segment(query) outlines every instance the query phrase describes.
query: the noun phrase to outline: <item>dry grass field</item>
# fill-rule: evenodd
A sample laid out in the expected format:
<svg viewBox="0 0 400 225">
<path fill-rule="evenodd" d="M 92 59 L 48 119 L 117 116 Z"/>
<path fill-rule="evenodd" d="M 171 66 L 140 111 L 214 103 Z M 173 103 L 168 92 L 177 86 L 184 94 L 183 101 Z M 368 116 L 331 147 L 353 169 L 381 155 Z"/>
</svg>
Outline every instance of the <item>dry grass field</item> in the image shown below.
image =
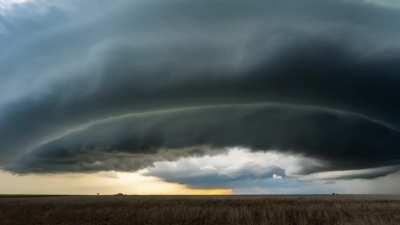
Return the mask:
<svg viewBox="0 0 400 225">
<path fill-rule="evenodd" d="M 7 225 L 153 225 L 259 225 L 374 225 L 400 225 L 400 201 L 397 197 L 351 196 L 208 196 L 204 197 L 196 196 L 69 196 L 50 196 L 46 197 L 34 196 L 2 196 L 0 200 L 0 225 Z"/>
</svg>

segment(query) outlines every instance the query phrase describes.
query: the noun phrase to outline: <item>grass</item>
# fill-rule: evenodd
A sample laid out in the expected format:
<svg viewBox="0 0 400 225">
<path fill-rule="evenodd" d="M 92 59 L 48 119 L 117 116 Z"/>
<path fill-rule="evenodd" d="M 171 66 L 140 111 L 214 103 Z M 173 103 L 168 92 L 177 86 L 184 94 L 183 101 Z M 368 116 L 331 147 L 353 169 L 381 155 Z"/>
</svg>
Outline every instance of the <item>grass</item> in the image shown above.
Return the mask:
<svg viewBox="0 0 400 225">
<path fill-rule="evenodd" d="M 400 200 L 379 197 L 329 196 L 210 196 L 203 197 L 197 196 L 66 196 L 32 197 L 11 197 L 3 196 L 0 200 L 0 225 L 7 225 L 152 225 L 231 225 L 348 225 L 400 225 Z"/>
</svg>

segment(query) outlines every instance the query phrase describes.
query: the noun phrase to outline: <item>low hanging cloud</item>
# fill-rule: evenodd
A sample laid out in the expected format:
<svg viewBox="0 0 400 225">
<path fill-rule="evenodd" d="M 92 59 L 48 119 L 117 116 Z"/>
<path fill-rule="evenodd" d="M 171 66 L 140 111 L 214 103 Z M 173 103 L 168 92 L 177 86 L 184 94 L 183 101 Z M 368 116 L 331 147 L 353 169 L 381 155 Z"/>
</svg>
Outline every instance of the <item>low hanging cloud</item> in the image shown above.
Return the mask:
<svg viewBox="0 0 400 225">
<path fill-rule="evenodd" d="M 158 177 L 168 181 L 181 183 L 198 187 L 229 186 L 230 183 L 237 181 L 260 179 L 281 179 L 302 174 L 310 168 L 324 168 L 323 162 L 298 155 L 283 154 L 278 152 L 271 151 L 267 152 L 251 152 L 250 150 L 236 147 L 229 149 L 219 154 L 211 156 L 208 155 L 200 157 L 184 157 L 174 161 L 163 161 L 154 163 L 153 167 L 148 167 L 144 173 L 145 175 Z"/>
<path fill-rule="evenodd" d="M 285 187 L 293 190 L 289 193 L 326 193 L 338 191 L 346 193 L 354 193 L 347 185 L 348 180 L 358 179 L 366 180 L 381 177 L 389 177 L 393 176 L 398 179 L 399 166 L 391 166 L 357 170 L 353 170 L 331 171 L 310 173 L 310 167 L 317 171 L 326 169 L 326 162 L 301 155 L 282 153 L 275 151 L 261 152 L 254 152 L 245 148 L 236 147 L 234 148 L 228 148 L 216 155 L 196 156 L 188 156 L 172 161 L 163 161 L 157 162 L 140 172 L 144 175 L 157 177 L 169 182 L 180 183 L 194 187 L 228 187 L 233 189 L 237 193 L 251 193 L 251 190 L 258 189 L 257 193 L 288 193 L 280 188 Z M 333 185 L 329 190 L 325 187 L 329 185 Z M 373 181 L 372 185 L 377 185 Z"/>
<path fill-rule="evenodd" d="M 399 117 L 400 51 L 398 22 L 400 18 L 400 9 L 389 1 L 338 0 L 272 1 L 213 1 L 189 2 L 181 0 L 167 1 L 154 0 L 116 1 L 50 1 L 33 1 L 0 12 L 0 90 L 0 168 L 19 173 L 45 173 L 113 170 L 132 171 L 149 167 L 165 160 L 175 161 L 188 156 L 210 157 L 230 147 L 243 146 L 254 152 L 273 150 L 286 154 L 300 155 L 324 162 L 324 167 L 308 167 L 303 173 L 311 173 L 378 168 L 388 168 L 366 174 L 355 172 L 348 176 L 368 178 L 384 176 L 397 170 L 400 158 L 400 122 Z M 263 170 L 260 176 L 285 177 L 284 168 L 251 165 L 243 169 L 242 173 L 257 177 L 258 169 Z"/>
</svg>

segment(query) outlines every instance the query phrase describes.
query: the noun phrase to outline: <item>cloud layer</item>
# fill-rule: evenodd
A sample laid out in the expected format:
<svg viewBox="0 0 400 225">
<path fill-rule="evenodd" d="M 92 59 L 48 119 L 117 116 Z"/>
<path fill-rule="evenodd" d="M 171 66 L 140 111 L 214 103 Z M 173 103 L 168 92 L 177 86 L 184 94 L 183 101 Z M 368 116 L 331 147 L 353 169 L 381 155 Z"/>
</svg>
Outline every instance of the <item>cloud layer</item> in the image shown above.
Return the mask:
<svg viewBox="0 0 400 225">
<path fill-rule="evenodd" d="M 400 57 L 399 31 L 400 11 L 398 7 L 387 2 L 353 0 L 333 1 L 306 0 L 301 2 L 268 0 L 264 1 L 204 1 L 200 2 L 145 0 L 119 1 L 35 1 L 19 5 L 0 14 L 0 64 L 0 138 L 0 168 L 22 173 L 115 170 L 130 171 L 148 167 L 157 161 L 178 159 L 183 156 L 216 154 L 226 147 L 243 146 L 256 151 L 273 150 L 304 155 L 324 162 L 324 168 L 308 168 L 308 172 L 325 172 L 329 170 L 355 170 L 399 165 L 400 129 L 399 113 Z M 265 168 L 264 174 L 282 176 L 276 168 Z"/>
<path fill-rule="evenodd" d="M 243 146 L 256 150 L 265 150 L 276 149 L 286 152 L 295 152 L 300 153 L 330 162 L 330 168 L 335 169 L 339 168 L 348 169 L 387 165 L 398 163 L 397 158 L 398 141 L 400 134 L 395 130 L 382 124 L 355 114 L 327 109 L 304 106 L 299 106 L 276 104 L 248 104 L 244 105 L 227 105 L 185 108 L 127 115 L 117 118 L 113 118 L 82 127 L 78 130 L 49 142 L 25 154 L 7 168 L 20 172 L 82 171 L 105 170 L 136 170 L 154 161 L 147 159 L 157 155 L 160 149 L 168 150 L 181 149 L 184 155 L 186 149 L 195 146 L 210 146 L 211 150 L 235 146 Z M 128 160 L 119 160 L 116 164 L 114 160 L 120 153 L 125 157 L 130 154 L 135 158 L 133 163 Z M 202 153 L 205 147 L 199 147 L 197 152 Z M 387 147 L 382 150 L 382 144 Z"/>
</svg>

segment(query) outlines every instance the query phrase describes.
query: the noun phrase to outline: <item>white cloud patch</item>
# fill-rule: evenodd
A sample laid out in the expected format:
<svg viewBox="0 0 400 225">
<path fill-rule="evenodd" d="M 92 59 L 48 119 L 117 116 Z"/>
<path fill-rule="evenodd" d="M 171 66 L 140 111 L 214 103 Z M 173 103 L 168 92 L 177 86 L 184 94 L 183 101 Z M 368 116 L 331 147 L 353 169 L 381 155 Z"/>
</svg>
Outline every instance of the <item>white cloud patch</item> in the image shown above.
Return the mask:
<svg viewBox="0 0 400 225">
<path fill-rule="evenodd" d="M 389 166 L 376 168 L 336 171 L 328 171 L 328 165 L 323 161 L 297 154 L 282 153 L 277 151 L 255 152 L 247 148 L 235 147 L 233 148 L 228 148 L 225 152 L 213 155 L 194 156 L 184 157 L 174 161 L 163 161 L 155 162 L 152 167 L 149 167 L 141 171 L 142 175 L 157 177 L 169 182 L 174 182 L 196 187 L 224 187 L 233 189 L 235 193 L 242 194 L 254 193 L 273 194 L 285 193 L 296 194 L 300 194 L 318 193 L 323 194 L 335 192 L 351 194 L 351 185 L 361 185 L 367 183 L 374 184 L 378 181 L 399 171 L 399 166 Z M 380 190 L 366 188 L 362 193 L 374 193 Z M 324 171 L 311 173 L 310 171 Z"/>
<path fill-rule="evenodd" d="M 23 4 L 30 3 L 34 2 L 36 0 L 0 0 L 0 10 L 8 10 L 15 6 Z"/>
<path fill-rule="evenodd" d="M 0 0 L 0 4 L 3 6 L 9 6 L 17 4 L 22 4 L 32 2 L 35 0 Z"/>
<path fill-rule="evenodd" d="M 314 159 L 305 157 L 301 155 L 282 153 L 274 151 L 262 152 L 253 152 L 249 149 L 236 147 L 227 149 L 226 153 L 215 155 L 209 155 L 198 157 L 189 157 L 181 158 L 175 161 L 167 161 L 155 162 L 153 167 L 147 168 L 145 174 L 162 178 L 168 181 L 177 182 L 193 185 L 205 186 L 222 185 L 229 182 L 244 179 L 274 179 L 279 180 L 284 178 L 297 176 L 310 169 L 320 168 L 324 166 L 324 162 Z"/>
</svg>

